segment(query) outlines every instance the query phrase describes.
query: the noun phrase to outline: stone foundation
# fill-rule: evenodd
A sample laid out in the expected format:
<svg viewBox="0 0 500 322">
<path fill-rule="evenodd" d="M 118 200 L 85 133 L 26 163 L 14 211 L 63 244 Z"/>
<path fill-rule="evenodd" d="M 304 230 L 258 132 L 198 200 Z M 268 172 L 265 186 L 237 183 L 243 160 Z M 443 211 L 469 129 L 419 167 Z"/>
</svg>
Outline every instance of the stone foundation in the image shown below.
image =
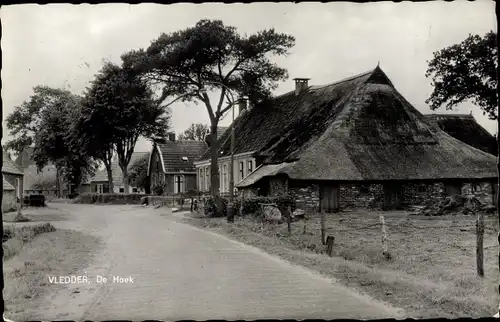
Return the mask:
<svg viewBox="0 0 500 322">
<path fill-rule="evenodd" d="M 308 184 L 304 185 L 290 187 L 289 192 L 295 198 L 296 202 L 296 209 L 302 209 L 309 212 L 317 211 L 319 208 L 319 185 L 315 184 Z"/>
<path fill-rule="evenodd" d="M 371 184 L 341 184 L 339 187 L 339 206 L 341 210 L 360 208 L 379 208 L 384 206 L 384 184 L 374 183 Z M 319 193 L 319 184 L 294 181 L 290 182 L 285 179 L 276 177 L 269 180 L 269 196 L 278 196 L 281 194 L 288 193 L 295 197 L 297 208 L 311 212 L 319 209 L 320 202 Z M 401 206 L 414 206 L 423 205 L 430 200 L 435 201 L 441 200 L 447 196 L 443 182 L 410 182 L 402 184 L 402 195 Z M 483 204 L 493 204 L 493 188 L 491 182 L 480 182 L 476 183 L 462 183 L 461 190 L 463 196 L 473 196 L 479 199 Z M 245 197 L 249 198 L 257 196 L 257 189 L 244 188 L 242 192 Z"/>
<path fill-rule="evenodd" d="M 433 183 L 416 183 L 412 182 L 403 184 L 402 190 L 403 196 L 402 205 L 406 206 L 411 205 L 422 205 L 429 200 L 435 201 L 440 200 L 446 197 L 444 186 L 443 182 Z"/>
<path fill-rule="evenodd" d="M 367 208 L 370 203 L 376 206 L 382 206 L 384 193 L 383 186 L 382 184 L 345 184 L 339 186 L 340 191 L 339 194 L 339 203 L 340 209 L 359 208 Z"/>
</svg>

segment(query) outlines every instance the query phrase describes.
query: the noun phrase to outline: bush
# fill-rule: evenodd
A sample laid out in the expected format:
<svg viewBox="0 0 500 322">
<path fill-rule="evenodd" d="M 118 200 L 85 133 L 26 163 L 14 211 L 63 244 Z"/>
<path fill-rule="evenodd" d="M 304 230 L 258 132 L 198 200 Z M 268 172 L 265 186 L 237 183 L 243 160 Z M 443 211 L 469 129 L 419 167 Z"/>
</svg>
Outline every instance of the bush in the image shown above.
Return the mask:
<svg viewBox="0 0 500 322">
<path fill-rule="evenodd" d="M 235 215 L 243 215 L 256 214 L 260 214 L 260 203 L 276 203 L 281 213 L 284 213 L 287 207 L 291 207 L 292 213 L 296 207 L 295 201 L 293 197 L 289 195 L 277 197 L 261 197 L 247 198 L 243 199 L 243 206 L 241 210 L 241 206 L 242 198 L 235 198 L 234 203 Z M 210 217 L 217 216 L 216 207 L 214 199 L 211 197 L 206 200 L 204 210 L 206 216 Z M 223 204 L 223 209 L 222 216 L 227 216 L 227 207 L 228 199 L 221 197 Z M 240 210 L 242 213 L 240 214 Z"/>
<path fill-rule="evenodd" d="M 152 190 L 153 194 L 159 196 L 163 195 L 164 191 L 164 187 L 161 185 L 154 185 L 152 188 Z"/>
<path fill-rule="evenodd" d="M 144 194 L 114 194 L 108 193 L 102 194 L 88 193 L 86 194 L 82 194 L 77 197 L 74 201 L 75 203 L 86 204 L 141 204 L 141 198 L 147 196 Z"/>
</svg>

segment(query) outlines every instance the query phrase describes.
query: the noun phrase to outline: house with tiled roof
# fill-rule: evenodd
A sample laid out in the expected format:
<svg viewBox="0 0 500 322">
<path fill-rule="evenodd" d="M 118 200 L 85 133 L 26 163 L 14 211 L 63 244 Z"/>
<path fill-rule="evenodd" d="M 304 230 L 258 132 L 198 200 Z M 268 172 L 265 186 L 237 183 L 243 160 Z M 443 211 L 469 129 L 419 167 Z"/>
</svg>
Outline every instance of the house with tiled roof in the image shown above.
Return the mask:
<svg viewBox="0 0 500 322">
<path fill-rule="evenodd" d="M 199 158 L 206 148 L 206 143 L 202 141 L 190 140 L 175 140 L 175 134 L 170 133 L 168 140 L 158 140 L 154 142 L 149 162 L 148 171 L 148 175 L 150 179 L 151 191 L 154 192 L 158 186 L 162 187 L 163 194 L 168 195 L 179 194 L 188 192 L 192 192 L 196 190 L 196 173 L 194 161 Z"/>
<path fill-rule="evenodd" d="M 420 204 L 430 199 L 440 199 L 452 194 L 472 195 L 487 203 L 492 203 L 497 178 L 496 157 L 456 139 L 428 120 L 401 95 L 378 65 L 375 69 L 353 77 L 322 86 L 308 86 L 308 79 L 295 79 L 295 90 L 273 98 L 239 115 L 233 125 L 235 134 L 235 181 L 237 189 L 247 196 L 258 195 L 276 196 L 285 193 L 293 195 L 299 207 L 333 212 L 352 207 L 379 207 L 391 209 Z M 231 131 L 227 130 L 219 140 L 219 163 L 223 168 L 221 176 L 223 188 L 228 182 L 228 171 L 231 141 L 230 136 Z M 210 162 L 211 148 L 209 148 L 196 164 L 201 168 Z M 252 162 L 251 168 L 245 167 L 244 160 Z"/>
<path fill-rule="evenodd" d="M 438 126 L 444 131 L 455 138 L 482 151 L 495 155 L 498 155 L 497 142 L 495 137 L 479 124 L 472 114 L 427 114 L 429 115 L 424 115 L 428 120 Z"/>
<path fill-rule="evenodd" d="M 24 174 L 22 170 L 18 168 L 14 161 L 12 161 L 9 155 L 3 151 L 2 169 L 3 193 L 2 207 L 2 211 L 6 211 L 15 210 L 18 198 L 21 200 L 23 189 L 23 180 Z"/>
<path fill-rule="evenodd" d="M 123 177 L 123 173 L 119 165 L 116 156 L 112 162 L 111 168 L 113 181 L 113 191 L 111 192 L 109 190 L 108 174 L 106 169 L 102 169 L 96 172 L 94 176 L 88 179 L 82 186 L 79 193 L 89 192 L 93 193 L 125 193 L 125 187 Z M 148 156 L 149 152 L 133 152 L 129 164 L 128 169 L 130 170 L 134 163 L 140 159 Z M 142 188 L 131 185 L 129 185 L 129 193 L 144 193 L 144 190 Z"/>
</svg>

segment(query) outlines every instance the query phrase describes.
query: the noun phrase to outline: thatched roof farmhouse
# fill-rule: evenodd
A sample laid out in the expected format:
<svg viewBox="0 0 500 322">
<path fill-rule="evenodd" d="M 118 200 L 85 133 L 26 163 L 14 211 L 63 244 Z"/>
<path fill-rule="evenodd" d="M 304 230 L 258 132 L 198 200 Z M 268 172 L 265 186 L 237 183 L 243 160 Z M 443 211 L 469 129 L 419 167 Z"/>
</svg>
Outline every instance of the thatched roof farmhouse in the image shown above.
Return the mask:
<svg viewBox="0 0 500 322">
<path fill-rule="evenodd" d="M 455 138 L 474 147 L 483 151 L 494 155 L 498 155 L 498 152 L 496 138 L 478 123 L 472 114 L 430 114 L 428 115 L 424 115 L 429 121 L 433 122 L 437 125 L 444 131 Z"/>
<path fill-rule="evenodd" d="M 396 89 L 385 73 L 377 66 L 374 70 L 324 86 L 308 86 L 307 79 L 296 79 L 296 89 L 273 99 L 265 104 L 255 106 L 240 115 L 234 122 L 236 136 L 235 153 L 239 168 L 235 168 L 237 188 L 247 194 L 275 195 L 286 192 L 296 196 L 297 201 L 305 206 L 328 211 L 336 211 L 342 208 L 373 205 L 396 208 L 409 204 L 418 204 L 430 198 L 440 198 L 451 193 L 476 194 L 484 200 L 492 201 L 493 182 L 497 179 L 496 157 L 456 139 L 442 130 L 413 107 Z M 230 131 L 226 131 L 220 139 L 220 159 L 223 164 L 230 153 Z M 197 164 L 197 168 L 206 166 L 211 154 L 209 147 Z M 255 166 L 245 174 L 245 165 L 249 159 L 254 160 Z"/>
</svg>

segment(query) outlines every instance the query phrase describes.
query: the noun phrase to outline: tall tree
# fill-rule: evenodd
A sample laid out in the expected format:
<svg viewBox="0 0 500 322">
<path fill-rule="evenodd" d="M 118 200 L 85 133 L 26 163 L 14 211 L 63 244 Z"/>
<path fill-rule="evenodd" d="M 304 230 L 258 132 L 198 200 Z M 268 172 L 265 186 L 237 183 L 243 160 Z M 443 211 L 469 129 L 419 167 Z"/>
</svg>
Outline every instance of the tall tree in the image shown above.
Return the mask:
<svg viewBox="0 0 500 322">
<path fill-rule="evenodd" d="M 14 138 L 6 144 L 6 148 L 19 154 L 25 147 L 34 146 L 34 158 L 39 170 L 50 161 L 56 165 L 58 176 L 57 181 L 60 182 L 59 173 L 72 173 L 76 171 L 92 171 L 92 161 L 82 150 L 82 142 L 79 136 L 73 134 L 78 113 L 80 113 L 80 98 L 66 90 L 44 86 L 37 86 L 33 88 L 34 94 L 20 105 L 15 107 L 13 112 L 6 119 L 7 127 Z M 75 184 L 79 184 L 78 177 L 71 181 Z"/>
<path fill-rule="evenodd" d="M 133 185 L 143 189 L 148 193 L 150 193 L 149 188 L 150 187 L 149 182 L 149 178 L 147 173 L 149 164 L 149 158 L 150 154 L 148 153 L 133 163 L 130 169 L 130 181 Z"/>
<path fill-rule="evenodd" d="M 189 126 L 189 128 L 179 135 L 179 139 L 182 140 L 192 140 L 203 141 L 209 130 L 209 126 L 205 124 L 199 123 L 194 123 Z"/>
<path fill-rule="evenodd" d="M 498 104 L 496 91 L 497 85 L 497 68 L 498 64 L 497 47 L 497 36 L 495 32 L 491 31 L 482 37 L 475 35 L 470 35 L 462 42 L 445 48 L 434 53 L 433 59 L 429 62 L 426 77 L 431 77 L 434 90 L 426 102 L 430 104 L 431 109 L 435 110 L 444 105 L 450 110 L 458 104 L 468 100 L 479 106 L 483 113 L 488 115 L 490 119 L 498 119 L 497 108 Z"/>
<path fill-rule="evenodd" d="M 212 149 L 211 160 L 211 194 L 216 198 L 219 194 L 217 126 L 224 114 L 232 108 L 235 96 L 247 97 L 254 105 L 271 97 L 271 90 L 277 88 L 277 82 L 288 78 L 287 71 L 270 60 L 269 55 L 287 55 L 295 40 L 293 36 L 277 33 L 272 29 L 260 31 L 251 35 L 239 35 L 235 27 L 225 25 L 222 21 L 201 20 L 193 27 L 167 34 L 163 33 L 145 50 L 141 49 L 132 51 L 122 56 L 126 64 L 141 73 L 152 85 L 161 87 L 162 93 L 160 100 L 172 99 L 169 104 L 179 101 L 199 102 L 205 106 L 210 119 L 210 141 Z M 208 95 L 207 91 L 219 93 L 218 98 L 214 103 Z"/>
<path fill-rule="evenodd" d="M 128 167 L 137 141 L 140 136 L 148 138 L 157 136 L 164 137 L 168 131 L 170 118 L 169 109 L 154 98 L 154 93 L 145 82 L 134 70 L 106 62 L 87 93 L 84 105 L 86 114 L 82 127 L 88 138 L 88 143 L 95 155 L 106 165 L 111 190 L 112 186 L 111 160 L 113 151 L 116 151 L 119 166 L 122 171 L 125 189 L 125 193 L 129 193 L 129 184 Z"/>
</svg>

